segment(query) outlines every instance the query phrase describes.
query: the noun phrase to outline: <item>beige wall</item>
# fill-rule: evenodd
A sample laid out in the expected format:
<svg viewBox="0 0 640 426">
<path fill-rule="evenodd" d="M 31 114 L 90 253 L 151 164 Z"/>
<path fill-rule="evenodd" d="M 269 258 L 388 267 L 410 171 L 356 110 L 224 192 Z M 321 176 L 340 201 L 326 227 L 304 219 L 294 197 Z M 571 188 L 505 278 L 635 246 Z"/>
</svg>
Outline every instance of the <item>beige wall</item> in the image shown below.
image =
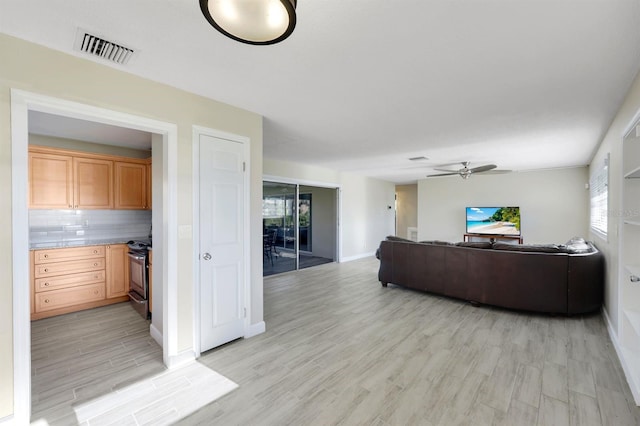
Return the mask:
<svg viewBox="0 0 640 426">
<path fill-rule="evenodd" d="M 125 147 L 92 143 L 84 141 L 62 138 L 39 135 L 33 134 L 29 134 L 29 144 L 73 150 L 109 155 L 145 159 L 151 157 L 151 151 L 138 150 Z"/>
<path fill-rule="evenodd" d="M 619 231 L 621 222 L 623 218 L 622 201 L 622 142 L 625 131 L 633 123 L 634 117 L 640 110 L 640 73 L 633 83 L 622 105 L 611 124 L 592 161 L 592 165 L 600 165 L 606 156 L 610 152 L 608 198 L 609 196 L 608 233 L 606 240 L 593 232 L 590 236 L 604 253 L 606 261 L 605 297 L 605 308 L 616 334 L 619 332 L 619 319 L 620 313 L 618 280 L 619 266 Z"/>
<path fill-rule="evenodd" d="M 11 192 L 10 90 L 14 88 L 71 101 L 78 102 L 177 124 L 178 131 L 177 187 L 178 225 L 192 225 L 192 125 L 198 125 L 248 137 L 251 141 L 251 252 L 252 324 L 259 323 L 263 317 L 262 297 L 261 210 L 262 158 L 262 119 L 259 115 L 110 68 L 4 35 L 0 35 L 0 134 L 0 180 L 4 190 L 0 195 L 0 215 L 6 223 L 0 229 L 0 252 L 6 254 L 0 258 L 0 418 L 13 413 L 12 318 L 12 286 L 11 231 L 7 225 L 11 217 Z M 178 351 L 190 350 L 193 339 L 193 238 L 179 238 L 177 250 L 178 284 Z M 28 285 L 25 272 L 25 282 L 19 284 Z"/>
<path fill-rule="evenodd" d="M 413 184 L 409 185 L 396 185 L 396 235 L 400 237 L 409 238 L 407 231 L 407 227 L 417 227 L 418 221 L 418 188 L 417 184 Z"/>
<path fill-rule="evenodd" d="M 322 183 L 330 183 L 340 185 L 342 202 L 342 259 L 350 259 L 373 254 L 385 236 L 394 234 L 394 213 L 393 209 L 395 188 L 392 183 L 347 173 L 343 173 L 315 166 L 307 166 L 295 163 L 269 159 L 264 158 L 263 169 L 265 175 Z"/>
<path fill-rule="evenodd" d="M 465 230 L 465 207 L 519 206 L 521 210 L 521 229 L 525 243 L 535 244 L 554 243 L 563 243 L 574 236 L 586 236 L 588 231 L 589 191 L 584 187 L 588 180 L 588 168 L 577 168 L 515 173 L 500 175 L 475 175 L 465 181 L 457 176 L 421 180 L 418 184 L 418 235 L 420 240 L 433 240 L 462 241 Z"/>
</svg>

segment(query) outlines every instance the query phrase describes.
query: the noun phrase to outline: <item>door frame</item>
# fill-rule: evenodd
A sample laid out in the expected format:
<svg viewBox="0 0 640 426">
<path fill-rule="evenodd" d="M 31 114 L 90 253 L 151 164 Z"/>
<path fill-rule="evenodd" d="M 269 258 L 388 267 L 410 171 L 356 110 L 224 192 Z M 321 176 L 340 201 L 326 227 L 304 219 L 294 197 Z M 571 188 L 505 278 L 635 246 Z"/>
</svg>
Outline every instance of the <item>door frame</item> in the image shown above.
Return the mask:
<svg viewBox="0 0 640 426">
<path fill-rule="evenodd" d="M 199 215 L 200 203 L 200 184 L 199 180 L 200 172 L 200 151 L 199 144 L 201 135 L 222 139 L 242 144 L 245 169 L 243 176 L 243 190 L 244 212 L 242 220 L 245 231 L 243 235 L 243 290 L 243 302 L 245 311 L 244 320 L 244 339 L 259 333 L 252 329 L 251 324 L 252 313 L 251 304 L 251 232 L 250 184 L 251 180 L 250 149 L 250 139 L 247 137 L 201 126 L 192 125 L 193 175 L 193 221 L 193 265 L 194 287 L 193 298 L 194 314 L 194 327 L 193 344 L 196 358 L 201 356 L 201 325 L 200 321 L 201 315 L 200 302 L 201 288 L 199 263 L 200 259 L 200 219 Z M 258 329 L 263 328 L 265 323 L 258 324 Z"/>
<path fill-rule="evenodd" d="M 300 179 L 271 175 L 263 175 L 262 180 L 265 181 L 277 183 L 293 184 L 297 186 L 296 195 L 300 185 L 317 187 L 331 189 L 336 189 L 336 244 L 335 251 L 336 257 L 335 261 L 338 263 L 342 262 L 342 218 L 342 188 L 340 184 L 316 181 Z"/>
<path fill-rule="evenodd" d="M 30 295 L 29 286 L 23 284 L 29 281 L 29 263 L 28 182 L 28 111 L 36 111 L 145 131 L 161 135 L 163 142 L 163 174 L 166 184 L 163 190 L 163 272 L 163 361 L 169 368 L 179 364 L 184 357 L 178 353 L 177 254 L 177 125 L 126 113 L 16 89 L 11 89 L 11 106 L 12 192 L 13 320 L 14 421 L 27 424 L 31 416 L 31 344 L 30 321 Z"/>
</svg>

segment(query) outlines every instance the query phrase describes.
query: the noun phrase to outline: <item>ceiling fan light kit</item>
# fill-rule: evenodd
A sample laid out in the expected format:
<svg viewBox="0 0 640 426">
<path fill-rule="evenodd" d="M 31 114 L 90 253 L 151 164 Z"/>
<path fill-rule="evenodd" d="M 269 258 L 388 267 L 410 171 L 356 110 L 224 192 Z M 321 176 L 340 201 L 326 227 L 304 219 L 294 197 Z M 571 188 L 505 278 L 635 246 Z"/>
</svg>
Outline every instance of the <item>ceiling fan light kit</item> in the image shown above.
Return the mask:
<svg viewBox="0 0 640 426">
<path fill-rule="evenodd" d="M 221 33 L 234 40 L 251 45 L 268 45 L 280 42 L 290 36 L 296 25 L 296 12 L 297 0 L 200 0 L 201 11 L 208 22 Z"/>
</svg>

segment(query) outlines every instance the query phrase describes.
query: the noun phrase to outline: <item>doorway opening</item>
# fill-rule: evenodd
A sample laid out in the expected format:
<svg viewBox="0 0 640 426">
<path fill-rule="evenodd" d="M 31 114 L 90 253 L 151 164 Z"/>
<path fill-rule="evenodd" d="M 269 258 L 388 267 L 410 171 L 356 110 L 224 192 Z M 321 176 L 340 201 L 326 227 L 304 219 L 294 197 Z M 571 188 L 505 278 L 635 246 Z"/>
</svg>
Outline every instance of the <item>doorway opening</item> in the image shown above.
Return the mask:
<svg viewBox="0 0 640 426">
<path fill-rule="evenodd" d="M 29 271 L 29 229 L 27 196 L 28 190 L 28 177 L 29 113 L 33 111 L 149 132 L 156 135 L 162 155 L 161 165 L 158 170 L 163 182 L 160 213 L 161 226 L 156 228 L 154 241 L 163 248 L 158 259 L 163 265 L 161 270 L 162 294 L 162 315 L 158 319 L 161 327 L 162 357 L 164 365 L 171 366 L 180 362 L 177 347 L 177 270 L 176 254 L 177 204 L 177 125 L 105 109 L 12 89 L 11 93 L 12 169 L 12 229 L 13 281 L 14 391 L 14 417 L 20 424 L 29 422 L 31 411 L 31 345 L 30 290 L 24 283 Z"/>
<path fill-rule="evenodd" d="M 335 187 L 324 187 L 270 180 L 263 180 L 263 276 L 267 276 L 312 267 L 338 260 L 338 220 L 339 190 Z"/>
</svg>

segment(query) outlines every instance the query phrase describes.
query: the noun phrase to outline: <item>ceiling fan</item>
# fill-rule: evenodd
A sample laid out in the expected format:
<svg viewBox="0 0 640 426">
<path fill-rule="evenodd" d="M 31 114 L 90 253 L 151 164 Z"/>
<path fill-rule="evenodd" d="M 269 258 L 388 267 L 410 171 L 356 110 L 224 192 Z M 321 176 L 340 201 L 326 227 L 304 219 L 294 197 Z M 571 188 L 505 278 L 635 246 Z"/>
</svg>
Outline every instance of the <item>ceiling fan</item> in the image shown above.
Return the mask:
<svg viewBox="0 0 640 426">
<path fill-rule="evenodd" d="M 459 162 L 463 167 L 457 170 L 450 170 L 446 169 L 434 168 L 434 170 L 443 171 L 447 173 L 427 175 L 427 177 L 435 177 L 455 175 L 459 175 L 464 179 L 468 179 L 472 174 L 479 173 L 484 173 L 489 172 L 493 174 L 506 173 L 512 172 L 509 170 L 496 170 L 497 166 L 493 164 L 491 164 L 470 168 L 469 169 L 470 161 Z"/>
</svg>

